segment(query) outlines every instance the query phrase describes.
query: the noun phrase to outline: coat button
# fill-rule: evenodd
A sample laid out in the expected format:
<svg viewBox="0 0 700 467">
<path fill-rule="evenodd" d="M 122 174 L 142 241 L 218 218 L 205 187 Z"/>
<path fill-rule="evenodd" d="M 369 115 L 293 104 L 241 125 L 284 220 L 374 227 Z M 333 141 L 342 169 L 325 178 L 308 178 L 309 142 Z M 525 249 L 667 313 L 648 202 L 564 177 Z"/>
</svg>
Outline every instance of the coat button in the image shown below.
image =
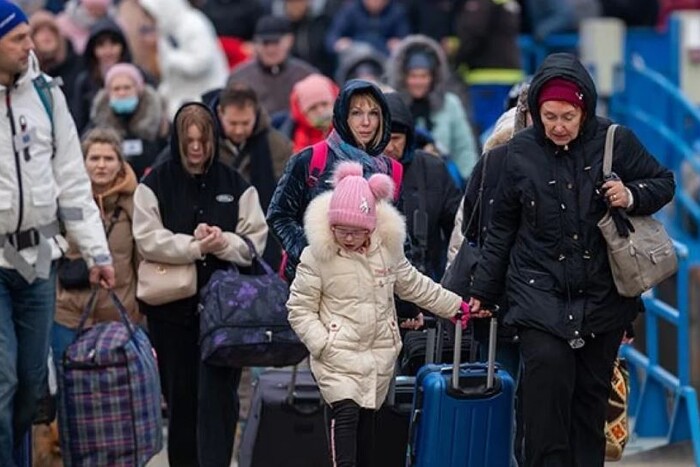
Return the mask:
<svg viewBox="0 0 700 467">
<path fill-rule="evenodd" d="M 530 279 L 528 282 L 530 283 L 528 284 L 534 284 L 535 282 L 535 280 L 534 279 Z"/>
<path fill-rule="evenodd" d="M 573 315 L 569 315 L 569 320 L 572 321 L 573 321 L 574 318 Z"/>
<path fill-rule="evenodd" d="M 583 289 L 579 289 L 578 292 L 579 294 L 583 294 L 584 292 L 584 290 Z"/>
<path fill-rule="evenodd" d="M 572 236 L 573 240 L 578 240 L 578 236 L 577 234 L 573 234 Z"/>
<path fill-rule="evenodd" d="M 567 186 L 568 189 L 573 189 L 573 185 L 572 183 L 568 183 Z"/>
<path fill-rule="evenodd" d="M 566 205 L 563 203 L 562 202 L 560 206 L 562 211 L 565 211 L 566 209 Z"/>
<path fill-rule="evenodd" d="M 579 331 L 574 331 L 574 335 L 577 336 L 579 336 Z"/>
</svg>

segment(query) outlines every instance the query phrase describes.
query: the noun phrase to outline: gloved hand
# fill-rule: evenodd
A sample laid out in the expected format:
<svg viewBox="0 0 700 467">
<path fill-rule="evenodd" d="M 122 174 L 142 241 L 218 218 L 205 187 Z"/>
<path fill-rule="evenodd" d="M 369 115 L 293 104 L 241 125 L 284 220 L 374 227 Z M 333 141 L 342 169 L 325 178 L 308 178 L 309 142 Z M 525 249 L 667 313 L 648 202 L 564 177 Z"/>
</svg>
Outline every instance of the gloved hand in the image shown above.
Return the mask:
<svg viewBox="0 0 700 467">
<path fill-rule="evenodd" d="M 470 305 L 466 302 L 464 300 L 460 306 L 460 310 L 450 319 L 452 323 L 456 325 L 459 319 L 461 326 L 463 330 L 466 328 L 470 315 Z"/>
</svg>

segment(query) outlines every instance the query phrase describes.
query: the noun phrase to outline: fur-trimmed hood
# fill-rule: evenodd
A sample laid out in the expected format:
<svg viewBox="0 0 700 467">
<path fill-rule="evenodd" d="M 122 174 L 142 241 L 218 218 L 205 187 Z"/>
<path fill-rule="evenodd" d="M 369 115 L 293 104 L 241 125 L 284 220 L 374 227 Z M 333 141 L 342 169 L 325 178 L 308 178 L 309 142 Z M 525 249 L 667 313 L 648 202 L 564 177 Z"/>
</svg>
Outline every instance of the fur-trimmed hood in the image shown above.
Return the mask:
<svg viewBox="0 0 700 467">
<path fill-rule="evenodd" d="M 157 91 L 151 85 L 146 85 L 142 93 L 139 97 L 139 103 L 135 113 L 126 121 L 112 111 L 109 102 L 108 92 L 104 89 L 99 91 L 93 102 L 90 119 L 96 126 L 114 128 L 123 138 L 128 134 L 143 140 L 152 141 L 158 138 L 159 133 L 163 126 L 164 112 L 164 105 Z"/>
<path fill-rule="evenodd" d="M 417 50 L 422 50 L 427 52 L 435 58 L 437 65 L 433 74 L 433 87 L 429 94 L 429 98 L 431 109 L 437 110 L 442 108 L 444 101 L 444 97 L 447 90 L 450 74 L 447 59 L 440 45 L 434 40 L 424 35 L 410 35 L 403 39 L 394 50 L 388 64 L 387 75 L 388 84 L 398 92 L 405 96 L 409 96 L 405 84 L 406 74 L 405 65 L 411 53 Z"/>
<path fill-rule="evenodd" d="M 330 261 L 338 252 L 339 246 L 334 240 L 328 216 L 328 212 L 333 191 L 328 191 L 313 199 L 307 209 L 305 215 L 304 229 L 309 245 L 314 257 L 321 262 Z M 406 238 L 405 218 L 389 203 L 383 200 L 378 202 L 376 210 L 377 218 L 377 227 L 371 235 L 371 242 L 370 251 L 383 245 L 389 251 L 393 258 L 400 258 L 403 254 L 404 243 Z"/>
</svg>

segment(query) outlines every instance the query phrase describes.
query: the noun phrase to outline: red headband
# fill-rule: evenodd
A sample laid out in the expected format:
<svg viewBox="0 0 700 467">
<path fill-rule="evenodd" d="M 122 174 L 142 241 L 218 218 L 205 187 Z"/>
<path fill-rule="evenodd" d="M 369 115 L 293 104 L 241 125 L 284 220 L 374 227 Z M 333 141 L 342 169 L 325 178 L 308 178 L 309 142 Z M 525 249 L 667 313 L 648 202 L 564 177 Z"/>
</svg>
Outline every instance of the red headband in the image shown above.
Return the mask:
<svg viewBox="0 0 700 467">
<path fill-rule="evenodd" d="M 547 101 L 561 101 L 566 102 L 585 111 L 586 105 L 583 93 L 578 85 L 572 81 L 562 78 L 554 78 L 544 83 L 538 97 L 538 107 Z"/>
</svg>

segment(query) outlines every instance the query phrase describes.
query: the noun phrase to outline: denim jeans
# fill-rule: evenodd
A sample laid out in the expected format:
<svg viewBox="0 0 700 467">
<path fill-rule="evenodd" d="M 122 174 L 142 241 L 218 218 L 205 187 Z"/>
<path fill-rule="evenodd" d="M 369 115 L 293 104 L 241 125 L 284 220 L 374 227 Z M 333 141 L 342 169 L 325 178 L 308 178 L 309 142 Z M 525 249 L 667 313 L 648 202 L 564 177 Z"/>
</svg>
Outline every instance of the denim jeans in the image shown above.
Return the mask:
<svg viewBox="0 0 700 467">
<path fill-rule="evenodd" d="M 50 344 L 52 349 L 54 362 L 57 368 L 60 367 L 65 351 L 69 345 L 73 342 L 78 331 L 55 322 L 52 324 Z"/>
<path fill-rule="evenodd" d="M 47 363 L 50 332 L 55 310 L 55 263 L 53 263 L 49 279 L 37 279 L 30 285 L 14 269 L 0 268 L 0 466 L 15 466 L 12 454 L 13 448 L 31 426 L 37 403 L 43 394 L 47 373 Z"/>
</svg>

